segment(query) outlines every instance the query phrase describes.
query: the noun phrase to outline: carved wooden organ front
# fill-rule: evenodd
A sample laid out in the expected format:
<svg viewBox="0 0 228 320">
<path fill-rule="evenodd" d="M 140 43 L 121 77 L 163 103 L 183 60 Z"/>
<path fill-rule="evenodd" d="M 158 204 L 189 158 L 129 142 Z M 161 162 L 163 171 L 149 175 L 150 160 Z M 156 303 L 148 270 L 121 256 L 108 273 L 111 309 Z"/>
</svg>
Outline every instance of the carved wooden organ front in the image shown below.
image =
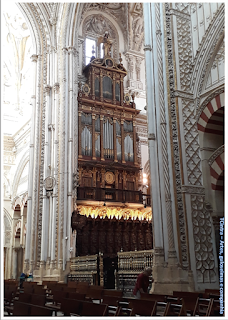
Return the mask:
<svg viewBox="0 0 228 320">
<path fill-rule="evenodd" d="M 140 165 L 138 162 L 137 151 L 136 116 L 140 111 L 135 108 L 134 97 L 124 93 L 124 89 L 123 80 L 127 73 L 121 62 L 117 64 L 111 57 L 106 49 L 104 59 L 91 58 L 91 62 L 85 67 L 84 71 L 87 81 L 83 86 L 79 86 L 78 102 L 79 108 L 78 112 L 79 116 L 79 177 L 78 200 L 87 200 L 129 202 L 135 202 L 142 203 L 142 195 L 138 188 Z"/>
</svg>

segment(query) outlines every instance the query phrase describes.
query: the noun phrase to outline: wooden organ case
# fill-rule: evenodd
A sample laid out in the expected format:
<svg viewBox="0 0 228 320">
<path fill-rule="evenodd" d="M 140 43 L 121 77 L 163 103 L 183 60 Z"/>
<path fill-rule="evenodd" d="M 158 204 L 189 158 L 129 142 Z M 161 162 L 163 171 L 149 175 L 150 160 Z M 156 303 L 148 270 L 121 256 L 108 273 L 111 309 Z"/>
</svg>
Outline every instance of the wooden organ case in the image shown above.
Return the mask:
<svg viewBox="0 0 228 320">
<path fill-rule="evenodd" d="M 103 40 L 104 48 L 104 59 L 92 57 L 90 62 L 84 69 L 84 74 L 87 80 L 84 85 L 79 84 L 78 101 L 78 157 L 79 179 L 77 190 L 77 202 L 78 210 L 74 211 L 72 217 L 72 229 L 77 231 L 76 250 L 77 259 L 97 255 L 102 256 L 104 268 L 102 271 L 98 265 L 100 276 L 111 268 L 114 276 L 114 269 L 118 269 L 117 262 L 117 253 L 122 252 L 152 249 L 152 234 L 151 219 L 140 219 L 136 217 L 129 216 L 127 210 L 125 215 L 118 216 L 118 210 L 120 211 L 129 204 L 136 208 L 143 208 L 143 197 L 139 187 L 140 165 L 137 154 L 136 118 L 140 111 L 136 109 L 133 96 L 124 93 L 124 77 L 128 74 L 122 63 L 121 54 L 119 64 L 113 60 L 110 53 L 110 42 L 105 36 Z M 81 213 L 80 205 L 85 211 L 94 209 L 100 212 L 95 216 Z M 111 208 L 117 215 L 107 216 L 107 208 Z"/>
<path fill-rule="evenodd" d="M 137 158 L 137 134 L 136 136 L 135 118 L 140 111 L 136 109 L 134 101 L 129 94 L 124 94 L 123 80 L 127 73 L 121 62 L 118 64 L 107 54 L 103 59 L 91 58 L 91 62 L 85 67 L 84 71 L 87 81 L 84 86 L 79 88 L 78 100 L 79 108 L 79 117 L 78 121 L 79 125 L 79 177 L 78 200 L 113 201 L 142 203 L 142 196 L 138 188 L 140 165 Z"/>
</svg>

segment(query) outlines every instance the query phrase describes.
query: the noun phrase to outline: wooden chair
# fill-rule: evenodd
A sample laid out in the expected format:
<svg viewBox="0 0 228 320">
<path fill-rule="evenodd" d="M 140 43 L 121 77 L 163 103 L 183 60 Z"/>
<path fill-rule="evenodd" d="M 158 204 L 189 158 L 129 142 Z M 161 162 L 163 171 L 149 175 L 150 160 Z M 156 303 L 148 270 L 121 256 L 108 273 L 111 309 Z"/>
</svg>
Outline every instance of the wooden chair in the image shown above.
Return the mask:
<svg viewBox="0 0 228 320">
<path fill-rule="evenodd" d="M 193 314 L 193 316 L 208 316 L 210 315 L 212 310 L 213 302 L 214 299 L 207 299 L 198 297 L 196 303 L 195 308 Z"/>
<path fill-rule="evenodd" d="M 85 302 L 85 300 L 82 304 L 82 309 L 80 313 L 80 316 L 104 316 L 106 315 L 108 306 L 104 304 L 98 304 L 90 302 Z"/>
<path fill-rule="evenodd" d="M 33 305 L 31 303 L 30 308 L 30 314 L 28 315 L 33 316 L 52 316 L 53 312 L 54 311 L 48 308 L 43 306 Z"/>
<path fill-rule="evenodd" d="M 166 314 L 170 304 L 168 301 L 168 303 L 164 302 L 155 301 L 155 304 L 153 310 L 151 314 L 151 316 L 164 316 Z"/>
<path fill-rule="evenodd" d="M 132 307 L 132 311 L 131 316 L 151 316 L 151 315 L 153 312 L 155 305 L 156 301 L 145 300 L 139 299 L 133 299 L 135 300 L 130 302 L 130 306 Z"/>
<path fill-rule="evenodd" d="M 70 316 L 70 314 L 74 314 L 79 315 L 81 311 L 82 307 L 82 301 L 69 299 L 64 298 L 61 300 L 61 304 L 60 311 L 63 312 L 64 316 Z"/>
<path fill-rule="evenodd" d="M 168 303 L 168 306 L 165 311 L 164 316 L 187 316 L 186 309 L 185 310 L 185 305 L 183 304 L 178 304 Z"/>
</svg>

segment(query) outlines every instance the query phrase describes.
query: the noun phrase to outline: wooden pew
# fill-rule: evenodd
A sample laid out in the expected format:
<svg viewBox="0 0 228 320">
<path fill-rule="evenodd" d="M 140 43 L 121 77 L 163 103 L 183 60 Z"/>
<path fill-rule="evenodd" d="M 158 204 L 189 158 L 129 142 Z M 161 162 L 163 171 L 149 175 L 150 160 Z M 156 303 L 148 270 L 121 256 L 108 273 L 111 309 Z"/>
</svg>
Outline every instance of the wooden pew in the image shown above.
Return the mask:
<svg viewBox="0 0 228 320">
<path fill-rule="evenodd" d="M 104 289 L 103 292 L 103 296 L 111 296 L 121 298 L 123 296 L 123 292 L 124 291 L 120 290 Z"/>
<path fill-rule="evenodd" d="M 49 308 L 43 306 L 33 305 L 31 303 L 30 308 L 30 314 L 28 315 L 33 316 L 52 316 L 53 312 L 54 311 Z"/>
<path fill-rule="evenodd" d="M 67 284 L 68 287 L 71 288 L 76 288 L 77 286 L 77 282 L 75 281 L 69 281 Z"/>
<path fill-rule="evenodd" d="M 82 301 L 70 299 L 64 298 L 61 300 L 61 304 L 60 311 L 63 312 L 64 316 L 70 316 L 70 314 L 74 314 L 79 315 L 81 311 L 82 307 Z"/>
<path fill-rule="evenodd" d="M 168 306 L 165 311 L 164 316 L 187 316 L 187 314 L 184 303 L 182 304 L 180 304 L 168 303 Z"/>
<path fill-rule="evenodd" d="M 213 304 L 213 300 L 215 299 L 207 299 L 198 297 L 196 302 L 195 309 L 194 308 L 193 316 L 210 316 L 211 314 Z"/>
<path fill-rule="evenodd" d="M 132 311 L 131 316 L 151 316 L 151 314 L 153 314 L 154 309 L 156 301 L 145 300 L 139 299 L 133 299 L 135 300 L 130 302 L 130 306 L 132 307 Z"/>
<path fill-rule="evenodd" d="M 46 302 L 46 297 L 45 295 L 33 294 L 31 296 L 30 303 L 34 305 L 43 306 L 45 306 Z"/>
<path fill-rule="evenodd" d="M 82 309 L 80 313 L 80 316 L 104 316 L 106 315 L 108 306 L 104 304 L 98 304 L 90 302 L 87 302 L 83 301 L 82 305 Z"/>
<path fill-rule="evenodd" d="M 68 292 L 67 298 L 69 299 L 80 300 L 82 301 L 85 300 L 85 294 L 74 292 Z"/>
<path fill-rule="evenodd" d="M 161 302 L 165 302 L 166 300 L 167 295 L 161 294 L 155 294 L 141 293 L 141 298 L 139 299 L 146 300 L 157 301 Z"/>
<path fill-rule="evenodd" d="M 188 292 L 174 291 L 173 294 L 174 297 L 178 297 L 184 301 L 185 306 L 187 314 L 192 316 L 193 314 L 197 299 L 198 299 L 199 295 L 202 296 L 202 293 L 196 292 Z"/>
<path fill-rule="evenodd" d="M 103 296 L 103 289 L 102 287 L 98 288 L 100 287 L 95 287 L 95 288 L 92 286 L 90 286 L 87 291 L 86 294 L 86 299 L 88 299 L 92 301 L 93 300 L 97 300 L 101 301 L 101 300 Z"/>
<path fill-rule="evenodd" d="M 155 304 L 153 310 L 151 314 L 151 316 L 164 316 L 167 312 L 170 303 L 155 301 Z"/>
<path fill-rule="evenodd" d="M 120 298 L 113 296 L 111 296 L 103 295 L 102 303 L 105 304 L 113 306 L 118 306 L 118 299 Z"/>
<path fill-rule="evenodd" d="M 14 316 L 29 316 L 30 314 L 30 304 L 18 301 L 15 301 L 14 304 L 12 312 L 13 317 Z"/>
</svg>

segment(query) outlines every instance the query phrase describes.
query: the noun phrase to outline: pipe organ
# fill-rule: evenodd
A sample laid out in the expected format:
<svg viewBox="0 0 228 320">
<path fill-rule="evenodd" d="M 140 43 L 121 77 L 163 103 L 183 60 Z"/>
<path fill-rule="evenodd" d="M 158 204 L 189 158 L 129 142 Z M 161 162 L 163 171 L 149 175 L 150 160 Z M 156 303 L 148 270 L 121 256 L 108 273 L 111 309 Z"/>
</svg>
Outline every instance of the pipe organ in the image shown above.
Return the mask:
<svg viewBox="0 0 228 320">
<path fill-rule="evenodd" d="M 140 111 L 135 108 L 134 97 L 124 93 L 123 79 L 128 73 L 121 62 L 122 60 L 120 55 L 120 62 L 116 63 L 111 57 L 108 50 L 103 59 L 91 57 L 91 62 L 84 68 L 84 73 L 87 80 L 85 84 L 79 86 L 78 102 L 79 108 L 79 177 L 78 200 L 84 200 L 89 199 L 101 201 L 135 202 L 142 203 L 142 195 L 138 190 L 138 186 L 140 167 L 137 156 L 137 139 L 135 123 L 136 117 Z M 104 42 L 104 48 L 107 43 Z"/>
</svg>

